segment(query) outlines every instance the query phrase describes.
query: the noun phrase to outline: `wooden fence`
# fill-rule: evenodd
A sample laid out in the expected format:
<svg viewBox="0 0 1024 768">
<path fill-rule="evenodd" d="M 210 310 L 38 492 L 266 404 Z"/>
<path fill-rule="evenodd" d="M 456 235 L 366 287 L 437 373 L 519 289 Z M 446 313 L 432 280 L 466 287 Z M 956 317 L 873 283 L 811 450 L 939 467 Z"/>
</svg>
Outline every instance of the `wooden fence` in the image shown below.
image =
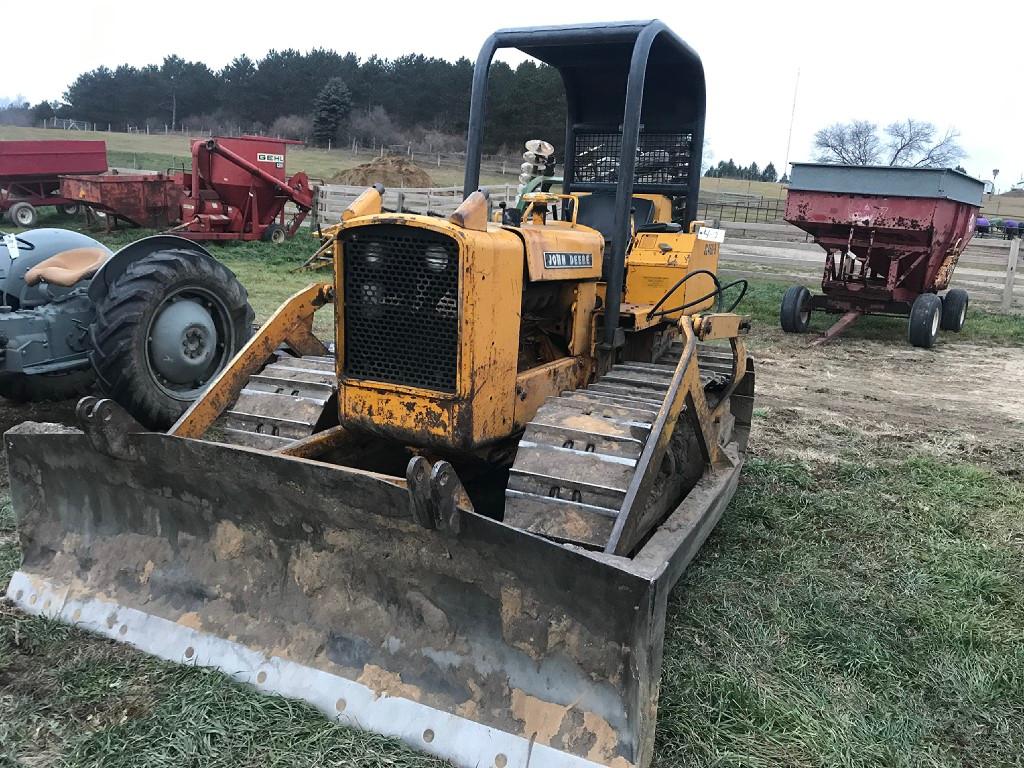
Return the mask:
<svg viewBox="0 0 1024 768">
<path fill-rule="evenodd" d="M 727 233 L 721 251 L 721 272 L 726 275 L 801 283 L 811 286 L 820 284 L 825 260 L 824 251 L 803 231 L 789 224 L 721 222 Z M 975 301 L 999 305 L 1003 311 L 1024 311 L 1024 272 L 1018 273 L 1021 239 L 1011 241 L 975 237 L 961 255 L 951 285 L 967 290 Z"/>
</svg>

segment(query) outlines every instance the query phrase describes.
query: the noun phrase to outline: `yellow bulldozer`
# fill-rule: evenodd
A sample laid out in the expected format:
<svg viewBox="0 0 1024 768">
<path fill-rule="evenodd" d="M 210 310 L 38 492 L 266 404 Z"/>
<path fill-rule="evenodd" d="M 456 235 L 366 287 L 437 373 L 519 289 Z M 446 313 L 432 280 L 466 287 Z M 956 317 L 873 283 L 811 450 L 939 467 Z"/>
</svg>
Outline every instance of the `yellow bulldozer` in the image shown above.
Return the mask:
<svg viewBox="0 0 1024 768">
<path fill-rule="evenodd" d="M 733 497 L 743 463 L 753 407 L 754 375 L 742 338 L 749 321 L 724 304 L 739 291 L 716 277 L 722 232 L 695 219 L 705 110 L 704 74 L 699 57 L 661 22 L 500 30 L 486 41 L 474 70 L 464 202 L 449 218 L 382 211 L 382 187 L 368 188 L 327 231 L 334 262 L 334 281 L 310 285 L 283 304 L 167 433 L 147 431 L 113 401 L 85 397 L 77 408 L 78 428 L 26 422 L 5 434 L 12 489 L 24 559 L 7 592 L 22 609 L 59 618 L 169 660 L 215 667 L 266 692 L 305 699 L 344 724 L 388 734 L 463 766 L 646 766 L 652 760 L 667 596 Z M 497 48 L 515 47 L 561 72 L 568 104 L 562 193 L 530 192 L 522 210 L 494 209 L 478 186 L 489 65 Z M 312 332 L 315 311 L 334 309 L 334 351 Z"/>
</svg>

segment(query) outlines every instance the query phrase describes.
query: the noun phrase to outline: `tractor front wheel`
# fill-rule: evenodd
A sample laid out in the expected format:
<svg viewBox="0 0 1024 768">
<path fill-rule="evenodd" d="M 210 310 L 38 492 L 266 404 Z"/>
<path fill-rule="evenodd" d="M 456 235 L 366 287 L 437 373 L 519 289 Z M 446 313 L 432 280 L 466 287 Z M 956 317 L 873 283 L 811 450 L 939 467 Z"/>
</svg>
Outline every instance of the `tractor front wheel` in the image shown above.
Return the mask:
<svg viewBox="0 0 1024 768">
<path fill-rule="evenodd" d="M 150 429 L 165 429 L 174 423 L 251 337 L 254 315 L 245 290 L 231 271 L 201 250 L 172 249 L 153 252 L 128 266 L 96 308 L 96 317 L 90 329 L 92 345 L 90 357 L 102 390 Z"/>
<path fill-rule="evenodd" d="M 931 348 L 937 339 L 942 317 L 942 301 L 937 294 L 927 293 L 918 296 L 913 303 L 908 323 L 908 340 L 911 345 L 922 348 Z"/>
<path fill-rule="evenodd" d="M 783 330 L 788 333 L 805 333 L 809 331 L 811 310 L 810 306 L 811 294 L 805 286 L 795 285 L 788 288 L 783 297 L 780 309 L 780 324 Z"/>
</svg>

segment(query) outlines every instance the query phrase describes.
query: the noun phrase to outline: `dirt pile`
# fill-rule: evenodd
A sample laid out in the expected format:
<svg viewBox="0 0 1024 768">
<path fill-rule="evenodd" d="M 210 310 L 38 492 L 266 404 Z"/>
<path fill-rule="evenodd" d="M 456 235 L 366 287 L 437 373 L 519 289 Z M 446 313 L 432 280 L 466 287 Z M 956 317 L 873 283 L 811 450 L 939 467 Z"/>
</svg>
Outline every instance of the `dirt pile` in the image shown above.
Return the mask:
<svg viewBox="0 0 1024 768">
<path fill-rule="evenodd" d="M 386 156 L 376 158 L 372 161 L 341 172 L 329 179 L 329 183 L 363 186 L 368 186 L 374 183 L 382 183 L 386 187 L 426 188 L 434 186 L 433 181 L 427 173 L 403 156 Z"/>
</svg>

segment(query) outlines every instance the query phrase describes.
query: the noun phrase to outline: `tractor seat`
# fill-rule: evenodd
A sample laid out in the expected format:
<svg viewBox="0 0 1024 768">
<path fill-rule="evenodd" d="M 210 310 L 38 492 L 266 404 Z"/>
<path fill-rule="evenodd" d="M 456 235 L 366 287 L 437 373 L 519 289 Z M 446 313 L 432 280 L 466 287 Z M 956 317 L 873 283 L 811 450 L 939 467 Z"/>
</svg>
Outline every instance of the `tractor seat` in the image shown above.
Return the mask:
<svg viewBox="0 0 1024 768">
<path fill-rule="evenodd" d="M 32 286 L 42 282 L 64 287 L 71 287 L 83 279 L 94 275 L 109 257 L 109 252 L 102 248 L 82 247 L 63 251 L 41 262 L 27 271 L 25 278 L 27 285 Z"/>
<path fill-rule="evenodd" d="M 578 197 L 579 210 L 576 223 L 595 229 L 604 235 L 606 244 L 610 244 L 612 233 L 614 229 L 614 220 L 616 197 L 614 193 L 600 192 Z M 642 226 L 651 223 L 654 215 L 654 205 L 651 200 L 633 196 L 631 203 L 631 208 L 633 212 L 633 221 L 636 226 Z"/>
</svg>

